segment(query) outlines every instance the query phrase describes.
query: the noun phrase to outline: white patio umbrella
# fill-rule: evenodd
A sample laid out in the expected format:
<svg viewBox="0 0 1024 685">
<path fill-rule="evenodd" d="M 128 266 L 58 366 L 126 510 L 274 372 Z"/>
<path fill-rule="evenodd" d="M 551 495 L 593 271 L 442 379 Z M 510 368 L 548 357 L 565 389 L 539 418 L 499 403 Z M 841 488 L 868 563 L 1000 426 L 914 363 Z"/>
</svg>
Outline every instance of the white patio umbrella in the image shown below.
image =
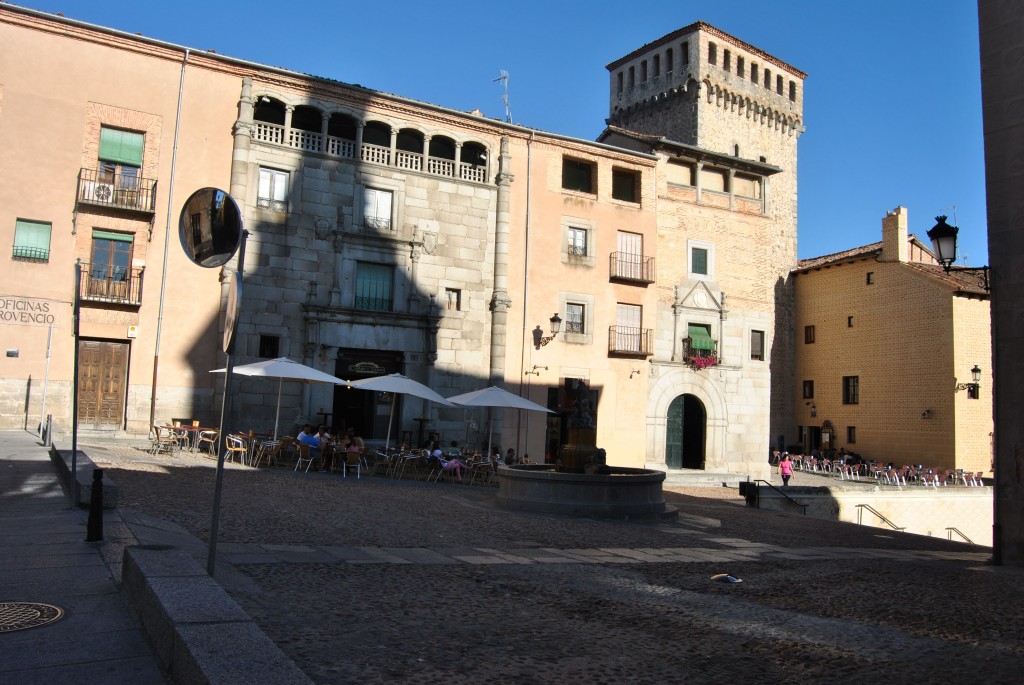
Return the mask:
<svg viewBox="0 0 1024 685">
<path fill-rule="evenodd" d="M 449 407 L 454 406 L 451 402 L 430 388 L 401 374 L 395 373 L 389 375 L 372 377 L 353 381 L 343 381 L 346 385 L 358 389 L 392 393 L 392 404 L 385 449 L 389 447 L 392 421 L 393 422 L 397 394 L 404 394 L 416 396 Z"/>
<path fill-rule="evenodd" d="M 279 382 L 277 404 L 274 428 L 274 440 L 276 440 L 279 420 L 282 384 L 286 380 L 307 383 L 317 383 L 348 384 L 344 380 L 287 358 L 283 357 L 274 359 L 233 367 L 233 374 L 256 377 L 276 378 Z M 211 373 L 226 373 L 226 368 L 211 371 Z"/>
<path fill-rule="evenodd" d="M 478 407 L 509 408 L 550 413 L 555 413 L 543 406 L 495 386 L 473 391 L 448 398 L 451 403 L 466 407 Z M 493 415 L 489 420 L 488 445 L 488 457 L 491 453 L 493 428 Z"/>
</svg>

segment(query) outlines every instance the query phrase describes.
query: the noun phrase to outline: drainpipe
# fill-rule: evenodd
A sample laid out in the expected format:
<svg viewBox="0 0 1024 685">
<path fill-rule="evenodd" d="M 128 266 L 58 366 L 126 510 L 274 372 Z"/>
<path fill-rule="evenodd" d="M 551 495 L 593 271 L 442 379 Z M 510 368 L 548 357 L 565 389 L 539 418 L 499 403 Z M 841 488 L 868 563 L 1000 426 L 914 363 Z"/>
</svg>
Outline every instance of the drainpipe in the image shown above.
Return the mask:
<svg viewBox="0 0 1024 685">
<path fill-rule="evenodd" d="M 523 382 L 527 341 L 527 313 L 529 302 L 528 289 L 528 275 L 530 259 L 531 197 L 532 165 L 532 144 L 535 135 L 535 131 L 530 131 L 530 136 L 527 142 L 527 168 L 525 222 L 523 288 L 523 302 L 521 319 L 523 336 L 521 345 L 519 379 L 519 395 L 523 396 Z M 528 445 L 529 433 L 529 424 L 527 420 L 524 439 L 520 439 L 524 413 L 521 409 L 517 414 L 517 434 L 516 447 L 518 455 L 524 455 L 524 443 Z"/>
<path fill-rule="evenodd" d="M 172 216 L 174 186 L 179 134 L 185 72 L 190 52 L 189 48 L 185 50 L 180 75 L 170 175 L 169 179 L 164 250 L 156 335 L 153 363 L 153 372 L 149 426 L 150 432 L 155 422 L 155 413 L 157 397 L 159 358 L 165 302 L 168 261 L 170 249 L 169 239 Z"/>
</svg>

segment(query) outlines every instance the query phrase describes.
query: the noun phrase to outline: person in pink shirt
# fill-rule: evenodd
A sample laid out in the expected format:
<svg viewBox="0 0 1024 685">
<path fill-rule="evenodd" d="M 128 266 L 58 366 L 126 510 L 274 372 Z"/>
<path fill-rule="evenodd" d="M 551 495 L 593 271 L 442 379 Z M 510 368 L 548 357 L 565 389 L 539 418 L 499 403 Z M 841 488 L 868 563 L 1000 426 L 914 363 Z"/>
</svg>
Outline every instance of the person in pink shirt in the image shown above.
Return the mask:
<svg viewBox="0 0 1024 685">
<path fill-rule="evenodd" d="M 778 468 L 778 472 L 783 481 L 783 487 L 788 486 L 788 484 L 793 472 L 793 465 L 789 457 L 788 453 L 784 453 L 782 459 L 779 463 Z"/>
</svg>

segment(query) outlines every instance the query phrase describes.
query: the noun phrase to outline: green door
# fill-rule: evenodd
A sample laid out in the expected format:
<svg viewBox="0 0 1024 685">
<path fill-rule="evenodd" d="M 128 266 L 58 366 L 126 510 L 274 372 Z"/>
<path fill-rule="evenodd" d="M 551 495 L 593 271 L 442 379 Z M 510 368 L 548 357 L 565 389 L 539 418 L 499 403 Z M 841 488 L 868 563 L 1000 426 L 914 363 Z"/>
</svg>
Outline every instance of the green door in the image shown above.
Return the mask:
<svg viewBox="0 0 1024 685">
<path fill-rule="evenodd" d="M 687 394 L 676 397 L 670 405 L 667 416 L 666 427 L 666 443 L 665 462 L 667 468 L 705 469 L 706 422 L 707 418 L 703 403 L 695 396 Z"/>
</svg>

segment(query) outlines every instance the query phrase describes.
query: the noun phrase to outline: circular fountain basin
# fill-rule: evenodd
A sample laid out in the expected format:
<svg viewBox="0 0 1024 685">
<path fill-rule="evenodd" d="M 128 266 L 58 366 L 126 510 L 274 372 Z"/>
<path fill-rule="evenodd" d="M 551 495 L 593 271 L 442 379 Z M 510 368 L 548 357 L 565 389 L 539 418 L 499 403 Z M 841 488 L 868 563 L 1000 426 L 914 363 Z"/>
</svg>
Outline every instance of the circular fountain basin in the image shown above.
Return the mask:
<svg viewBox="0 0 1024 685">
<path fill-rule="evenodd" d="M 559 473 L 553 464 L 524 464 L 498 467 L 499 484 L 498 503 L 505 507 L 517 510 L 600 518 L 638 519 L 656 519 L 675 518 L 677 510 L 665 502 L 662 490 L 665 472 L 655 470 L 623 467 L 609 467 L 607 474 Z"/>
</svg>

